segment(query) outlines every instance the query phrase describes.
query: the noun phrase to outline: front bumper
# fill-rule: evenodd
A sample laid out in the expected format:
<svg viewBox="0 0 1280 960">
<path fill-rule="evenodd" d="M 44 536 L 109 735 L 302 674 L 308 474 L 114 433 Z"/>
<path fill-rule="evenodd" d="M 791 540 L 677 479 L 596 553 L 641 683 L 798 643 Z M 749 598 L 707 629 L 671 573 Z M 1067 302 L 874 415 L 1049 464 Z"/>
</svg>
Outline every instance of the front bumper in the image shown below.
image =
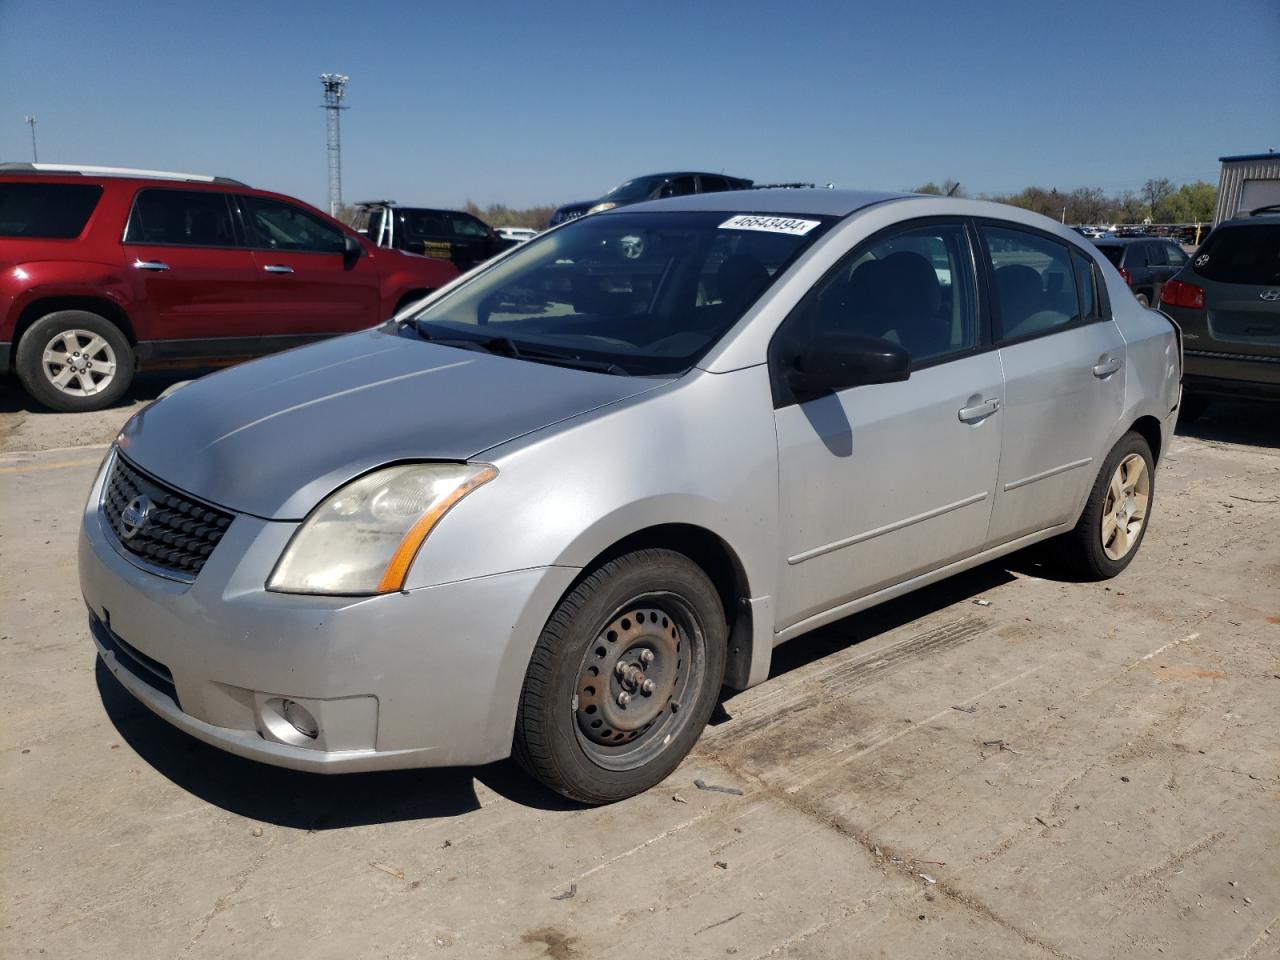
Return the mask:
<svg viewBox="0 0 1280 960">
<path fill-rule="evenodd" d="M 197 738 L 241 756 L 295 769 L 330 772 L 485 763 L 509 755 L 519 694 L 531 650 L 549 614 L 578 571 L 564 566 L 528 569 L 374 597 L 334 598 L 267 593 L 263 582 L 297 525 L 238 515 L 193 584 L 167 580 L 134 566 L 120 551 L 98 508 L 103 479 L 100 475 L 85 509 L 79 548 L 79 577 L 99 655 L 120 682 L 152 711 Z M 316 722 L 316 737 L 305 737 L 281 720 L 284 701 L 299 703 Z"/>
</svg>

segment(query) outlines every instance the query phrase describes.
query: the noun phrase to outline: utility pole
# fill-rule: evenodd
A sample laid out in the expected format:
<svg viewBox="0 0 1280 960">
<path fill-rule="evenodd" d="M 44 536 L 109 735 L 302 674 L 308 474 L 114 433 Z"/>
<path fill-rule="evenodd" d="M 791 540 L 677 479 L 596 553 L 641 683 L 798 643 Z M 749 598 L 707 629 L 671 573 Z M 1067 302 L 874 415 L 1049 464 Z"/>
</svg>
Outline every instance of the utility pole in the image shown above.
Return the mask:
<svg viewBox="0 0 1280 960">
<path fill-rule="evenodd" d="M 25 122 L 31 127 L 31 134 L 33 158 L 33 162 L 38 162 L 38 157 L 36 137 L 36 132 L 35 128 L 38 121 L 34 115 L 29 115 L 24 117 Z"/>
<path fill-rule="evenodd" d="M 324 90 L 324 102 L 322 106 L 326 110 L 327 122 L 327 143 L 329 210 L 331 216 L 337 217 L 342 204 L 341 169 L 340 111 L 346 109 L 342 102 L 349 76 L 333 73 L 325 73 L 320 76 Z"/>
</svg>

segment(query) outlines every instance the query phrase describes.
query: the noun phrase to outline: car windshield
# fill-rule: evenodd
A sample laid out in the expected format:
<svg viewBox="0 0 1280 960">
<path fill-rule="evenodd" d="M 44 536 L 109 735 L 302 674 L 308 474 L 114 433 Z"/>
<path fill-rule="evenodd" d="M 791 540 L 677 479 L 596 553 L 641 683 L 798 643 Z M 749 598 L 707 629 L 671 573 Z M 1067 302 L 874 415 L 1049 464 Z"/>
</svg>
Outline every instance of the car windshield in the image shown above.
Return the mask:
<svg viewBox="0 0 1280 960">
<path fill-rule="evenodd" d="M 602 199 L 607 201 L 618 202 L 633 202 L 648 198 L 650 194 L 665 182 L 666 178 L 661 176 L 648 176 L 634 179 L 619 185 L 607 192 Z"/>
<path fill-rule="evenodd" d="M 705 353 L 745 312 L 801 252 L 827 228 L 830 218 L 766 214 L 739 216 L 723 212 L 666 212 L 609 215 L 587 218 L 529 241 L 449 295 L 413 316 L 420 333 L 432 340 L 464 341 L 466 345 L 545 362 L 561 362 L 618 374 L 669 375 L 685 371 Z"/>
<path fill-rule="evenodd" d="M 1251 224 L 1221 228 L 1214 231 L 1193 257 L 1193 270 L 1207 279 L 1219 282 L 1258 285 L 1280 284 L 1280 224 Z"/>
</svg>

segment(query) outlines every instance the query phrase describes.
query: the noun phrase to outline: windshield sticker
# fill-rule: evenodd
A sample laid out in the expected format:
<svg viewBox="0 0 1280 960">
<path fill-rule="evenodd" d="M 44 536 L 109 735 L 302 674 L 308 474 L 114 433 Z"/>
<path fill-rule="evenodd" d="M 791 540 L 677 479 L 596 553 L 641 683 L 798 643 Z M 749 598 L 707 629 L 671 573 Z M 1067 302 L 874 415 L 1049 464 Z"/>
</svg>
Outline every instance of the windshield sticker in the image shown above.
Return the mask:
<svg viewBox="0 0 1280 960">
<path fill-rule="evenodd" d="M 816 221 L 783 217 L 748 215 L 739 215 L 731 218 L 720 225 L 719 229 L 728 229 L 751 230 L 801 236 L 805 235 L 814 228 L 820 225 L 820 221 Z"/>
</svg>

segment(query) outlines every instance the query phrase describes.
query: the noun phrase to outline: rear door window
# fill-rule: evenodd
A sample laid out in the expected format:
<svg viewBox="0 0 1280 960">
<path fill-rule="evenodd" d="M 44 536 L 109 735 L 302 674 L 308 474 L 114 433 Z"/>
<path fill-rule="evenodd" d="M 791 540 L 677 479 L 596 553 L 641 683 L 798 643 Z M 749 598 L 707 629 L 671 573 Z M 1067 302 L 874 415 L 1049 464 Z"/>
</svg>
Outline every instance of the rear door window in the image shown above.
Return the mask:
<svg viewBox="0 0 1280 960">
<path fill-rule="evenodd" d="M 1146 262 L 1148 266 L 1164 266 L 1168 265 L 1166 250 L 1166 245 L 1162 243 L 1149 243 L 1144 245 L 1146 254 Z"/>
<path fill-rule="evenodd" d="M 72 239 L 79 236 L 102 195 L 102 187 L 94 185 L 42 183 L 0 183 L 0 236 L 40 239 Z"/>
<path fill-rule="evenodd" d="M 143 189 L 135 197 L 125 237 L 125 243 L 220 247 L 238 246 L 226 193 L 219 192 L 160 189 Z"/>
<path fill-rule="evenodd" d="M 1014 229 L 984 225 L 982 232 L 992 264 L 1001 340 L 1017 340 L 1048 332 L 1081 319 L 1081 306 L 1078 295 L 1074 269 L 1066 245 L 1040 235 Z"/>
<path fill-rule="evenodd" d="M 1099 299 L 1097 284 L 1093 261 L 1077 251 L 1072 249 L 1071 256 L 1079 296 L 1081 316 L 1086 319 L 1102 318 L 1103 313 Z"/>
<path fill-rule="evenodd" d="M 1270 285 L 1280 283 L 1280 224 L 1250 224 L 1216 229 L 1197 252 L 1191 261 L 1195 272 L 1206 279 L 1219 282 L 1255 285 Z"/>
</svg>

